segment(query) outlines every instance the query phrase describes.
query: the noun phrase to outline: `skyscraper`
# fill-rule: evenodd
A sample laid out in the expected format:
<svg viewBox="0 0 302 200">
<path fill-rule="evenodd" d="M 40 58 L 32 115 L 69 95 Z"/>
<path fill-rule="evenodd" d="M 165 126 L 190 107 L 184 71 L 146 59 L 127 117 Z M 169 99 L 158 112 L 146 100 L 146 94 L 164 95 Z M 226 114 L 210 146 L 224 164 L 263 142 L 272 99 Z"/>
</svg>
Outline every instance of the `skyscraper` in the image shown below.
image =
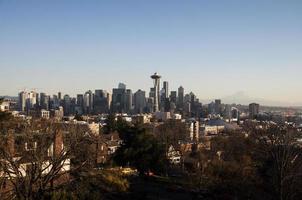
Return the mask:
<svg viewBox="0 0 302 200">
<path fill-rule="evenodd" d="M 152 87 L 151 89 L 150 87 L 149 98 L 153 98 L 154 100 L 155 96 L 155 88 Z"/>
<path fill-rule="evenodd" d="M 25 112 L 26 106 L 27 92 L 25 91 L 21 91 L 19 94 L 19 103 L 18 101 L 19 107 L 19 111 L 21 112 Z"/>
<path fill-rule="evenodd" d="M 250 104 L 249 105 L 249 116 L 252 120 L 253 119 L 257 116 L 258 113 L 259 115 L 259 109 L 260 105 L 256 103 L 252 103 Z"/>
<path fill-rule="evenodd" d="M 165 81 L 163 83 L 163 90 L 164 94 L 163 92 L 165 98 L 169 98 L 169 92 L 168 83 L 169 82 Z"/>
<path fill-rule="evenodd" d="M 83 94 L 77 94 L 77 106 L 78 106 L 83 108 L 84 102 L 84 98 Z"/>
<path fill-rule="evenodd" d="M 65 96 L 64 94 L 63 101 L 63 105 L 64 115 L 70 115 L 71 113 L 71 99 L 69 95 L 67 93 Z"/>
<path fill-rule="evenodd" d="M 111 109 L 113 112 L 118 113 L 126 112 L 126 106 L 125 102 L 126 96 L 126 89 L 122 88 L 113 88 L 112 92 L 112 96 Z"/>
<path fill-rule="evenodd" d="M 108 111 L 111 110 L 112 96 L 112 94 L 108 92 L 107 93 L 106 95 L 107 97 Z"/>
<path fill-rule="evenodd" d="M 126 89 L 126 84 L 122 83 L 119 83 L 118 86 L 119 89 Z"/>
<path fill-rule="evenodd" d="M 104 90 L 95 90 L 94 103 L 94 110 L 96 114 L 104 113 L 108 112 L 109 108 L 108 103 L 107 92 Z"/>
<path fill-rule="evenodd" d="M 59 101 L 62 100 L 61 92 L 58 92 L 58 97 Z"/>
<path fill-rule="evenodd" d="M 215 114 L 215 104 L 216 103 L 212 102 L 208 104 L 208 114 L 212 114 L 211 115 Z"/>
<path fill-rule="evenodd" d="M 59 102 L 58 97 L 57 95 L 53 95 L 53 96 L 50 102 L 50 109 L 56 109 L 60 106 Z"/>
<path fill-rule="evenodd" d="M 156 73 L 154 73 L 151 77 L 153 80 L 155 93 L 154 98 L 154 112 L 158 112 L 159 110 L 159 96 L 160 80 L 161 76 Z"/>
<path fill-rule="evenodd" d="M 170 97 L 170 101 L 174 103 L 175 105 L 177 101 L 177 92 L 175 91 L 171 91 Z"/>
<path fill-rule="evenodd" d="M 178 89 L 178 100 L 177 105 L 179 110 L 182 110 L 184 105 L 184 89 L 181 85 Z"/>
<path fill-rule="evenodd" d="M 131 89 L 127 89 L 126 91 L 125 98 L 125 112 L 130 113 L 132 111 L 133 103 L 133 95 Z"/>
<path fill-rule="evenodd" d="M 75 111 L 76 114 L 83 114 L 84 110 L 84 95 L 82 94 L 77 94 L 76 102 Z"/>
<path fill-rule="evenodd" d="M 84 95 L 84 112 L 87 114 L 91 114 L 93 111 L 93 94 L 91 90 L 87 91 Z"/>
<path fill-rule="evenodd" d="M 154 98 L 153 97 L 149 97 L 148 99 L 147 97 L 146 103 L 147 101 L 146 109 L 147 107 L 147 112 L 150 112 L 148 113 L 153 112 L 154 112 Z"/>
<path fill-rule="evenodd" d="M 160 110 L 162 111 L 166 111 L 167 109 L 167 105 L 168 105 L 170 101 L 169 100 L 169 93 L 168 82 L 166 81 L 163 82 L 163 87 L 161 91 L 160 92 Z"/>
<path fill-rule="evenodd" d="M 34 109 L 36 108 L 37 98 L 37 93 L 35 91 L 31 91 L 30 93 L 29 91 L 26 102 L 27 111 L 31 110 L 29 109 Z"/>
<path fill-rule="evenodd" d="M 145 111 L 146 105 L 146 100 L 145 91 L 139 90 L 138 91 L 134 93 L 134 109 L 135 113 L 143 113 Z"/>
<path fill-rule="evenodd" d="M 40 108 L 42 109 L 49 110 L 49 105 L 50 97 L 45 93 L 40 93 Z"/>
<path fill-rule="evenodd" d="M 221 114 L 222 110 L 221 100 L 220 99 L 216 99 L 215 102 L 215 114 L 218 114 L 216 115 Z"/>
<path fill-rule="evenodd" d="M 223 116 L 225 119 L 229 119 L 229 121 L 232 117 L 232 109 L 231 105 L 227 104 L 228 105 L 225 105 Z"/>
<path fill-rule="evenodd" d="M 231 112 L 231 116 L 234 120 L 235 119 L 239 120 L 240 118 L 240 113 L 238 109 L 234 107 L 232 107 Z"/>
</svg>

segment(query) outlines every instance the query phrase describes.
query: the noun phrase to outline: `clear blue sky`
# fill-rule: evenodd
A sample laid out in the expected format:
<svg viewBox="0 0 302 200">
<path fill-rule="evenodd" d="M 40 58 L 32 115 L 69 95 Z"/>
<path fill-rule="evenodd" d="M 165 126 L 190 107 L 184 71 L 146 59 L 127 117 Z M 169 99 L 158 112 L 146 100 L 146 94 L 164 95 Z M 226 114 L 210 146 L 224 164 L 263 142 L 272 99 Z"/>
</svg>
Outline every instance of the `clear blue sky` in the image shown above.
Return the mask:
<svg viewBox="0 0 302 200">
<path fill-rule="evenodd" d="M 187 92 L 194 91 L 200 99 L 218 98 L 230 95 L 242 90 L 252 97 L 285 102 L 302 102 L 302 0 L 284 0 L 240 0 L 236 1 L 228 0 L 152 0 L 148 1 L 112 0 L 78 0 L 35 0 L 0 0 L 0 95 L 15 95 L 23 88 L 37 88 L 51 94 L 60 91 L 73 95 L 84 92 L 89 89 L 103 88 L 109 90 L 121 81 L 134 90 L 141 88 L 145 90 L 151 87 L 152 82 L 149 76 L 156 71 L 162 75 L 164 80 L 168 80 L 173 90 L 182 84 Z"/>
</svg>

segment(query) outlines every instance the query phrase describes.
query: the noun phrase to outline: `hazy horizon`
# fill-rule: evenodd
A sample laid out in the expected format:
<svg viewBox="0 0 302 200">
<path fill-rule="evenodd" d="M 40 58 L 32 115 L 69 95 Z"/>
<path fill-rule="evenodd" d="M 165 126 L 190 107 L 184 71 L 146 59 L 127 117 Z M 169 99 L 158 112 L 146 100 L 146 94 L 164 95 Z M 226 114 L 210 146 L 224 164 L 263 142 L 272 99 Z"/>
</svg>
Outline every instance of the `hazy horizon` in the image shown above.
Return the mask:
<svg viewBox="0 0 302 200">
<path fill-rule="evenodd" d="M 0 95 L 16 96 L 18 92 L 24 88 L 55 94 L 59 91 L 73 95 L 96 89 L 104 89 L 109 91 L 121 81 L 134 91 L 141 88 L 148 93 L 152 83 L 150 75 L 157 72 L 163 76 L 162 81 L 168 81 L 170 90 L 176 90 L 181 85 L 185 88 L 185 92 L 194 92 L 200 100 L 220 98 L 233 98 L 237 93 L 239 101 L 247 98 L 277 105 L 302 106 L 301 86 L 302 62 L 302 2 L 297 0 L 287 1 L 171 1 L 86 1 L 30 1 L 0 0 L 0 80 Z"/>
</svg>

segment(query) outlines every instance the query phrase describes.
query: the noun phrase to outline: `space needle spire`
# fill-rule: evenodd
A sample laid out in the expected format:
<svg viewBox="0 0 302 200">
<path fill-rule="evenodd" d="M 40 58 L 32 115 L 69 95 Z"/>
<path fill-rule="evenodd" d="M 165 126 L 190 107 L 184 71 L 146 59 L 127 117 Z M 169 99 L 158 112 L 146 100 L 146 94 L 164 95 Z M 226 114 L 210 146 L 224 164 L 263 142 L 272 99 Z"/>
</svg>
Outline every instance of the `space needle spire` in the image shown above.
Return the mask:
<svg viewBox="0 0 302 200">
<path fill-rule="evenodd" d="M 159 111 L 159 96 L 160 80 L 161 76 L 159 74 L 155 73 L 152 75 L 151 76 L 152 80 L 153 79 L 155 94 L 154 95 L 154 110 L 152 111 L 157 112 Z"/>
</svg>

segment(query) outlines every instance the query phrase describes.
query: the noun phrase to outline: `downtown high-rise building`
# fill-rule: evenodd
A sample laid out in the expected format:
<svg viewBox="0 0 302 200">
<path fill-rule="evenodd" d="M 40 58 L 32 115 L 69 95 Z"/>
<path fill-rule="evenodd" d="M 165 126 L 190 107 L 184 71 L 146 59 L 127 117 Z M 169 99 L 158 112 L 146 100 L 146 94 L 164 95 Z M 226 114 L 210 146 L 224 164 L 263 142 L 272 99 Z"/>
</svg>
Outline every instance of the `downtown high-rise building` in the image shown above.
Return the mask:
<svg viewBox="0 0 302 200">
<path fill-rule="evenodd" d="M 175 105 L 177 101 L 177 92 L 175 91 L 171 91 L 170 96 L 170 101 L 174 103 Z"/>
<path fill-rule="evenodd" d="M 169 85 L 167 81 L 164 81 L 163 83 L 163 87 L 161 91 L 160 92 L 160 110 L 162 111 L 166 111 L 167 113 L 170 109 L 170 107 L 169 103 L 170 105 L 169 92 Z"/>
<path fill-rule="evenodd" d="M 82 109 L 84 106 L 84 95 L 82 94 L 77 94 L 77 103 L 76 101 L 77 106 L 81 107 Z"/>
<path fill-rule="evenodd" d="M 178 99 L 177 104 L 178 110 L 183 110 L 184 104 L 184 89 L 181 85 L 178 89 Z"/>
<path fill-rule="evenodd" d="M 183 110 L 185 115 L 188 116 L 190 115 L 192 107 L 191 104 L 191 96 L 190 94 L 186 94 L 184 97 L 184 103 Z"/>
<path fill-rule="evenodd" d="M 224 109 L 223 116 L 224 118 L 230 120 L 232 117 L 232 109 L 231 105 L 227 104 L 226 104 Z"/>
<path fill-rule="evenodd" d="M 153 98 L 154 100 L 155 96 L 155 88 L 152 87 L 151 89 L 150 87 L 149 98 Z"/>
<path fill-rule="evenodd" d="M 126 84 L 122 83 L 119 83 L 118 86 L 119 89 L 126 89 Z"/>
<path fill-rule="evenodd" d="M 50 109 L 55 109 L 59 108 L 60 104 L 60 102 L 57 95 L 53 95 L 53 96 L 50 100 Z"/>
<path fill-rule="evenodd" d="M 163 94 L 161 94 L 165 97 L 163 98 L 169 98 L 169 85 L 167 81 L 164 81 L 163 84 Z"/>
<path fill-rule="evenodd" d="M 137 113 L 144 113 L 146 109 L 146 96 L 145 91 L 143 91 L 139 89 L 138 91 L 134 93 L 134 99 L 133 97 L 134 105 L 134 112 Z"/>
<path fill-rule="evenodd" d="M 84 95 L 82 94 L 77 94 L 76 100 L 75 113 L 81 115 L 84 113 Z"/>
<path fill-rule="evenodd" d="M 208 114 L 214 115 L 215 113 L 216 115 L 215 110 L 215 104 L 216 103 L 212 102 L 208 104 Z"/>
<path fill-rule="evenodd" d="M 122 113 L 126 112 L 127 108 L 126 110 L 126 88 L 122 87 L 119 86 L 121 86 L 120 83 L 118 88 L 113 88 L 112 91 L 112 98 L 111 107 L 111 111 L 115 113 Z"/>
<path fill-rule="evenodd" d="M 260 105 L 256 103 L 252 103 L 250 104 L 249 105 L 249 116 L 252 120 L 253 119 L 259 114 L 259 111 Z"/>
<path fill-rule="evenodd" d="M 105 90 L 95 90 L 94 101 L 94 113 L 96 114 L 107 113 L 109 111 L 108 94 Z"/>
<path fill-rule="evenodd" d="M 125 112 L 127 113 L 131 113 L 131 112 L 133 108 L 133 95 L 131 89 L 126 89 L 125 98 Z"/>
<path fill-rule="evenodd" d="M 222 114 L 222 107 L 221 100 L 220 99 L 216 99 L 215 102 L 215 114 L 220 115 Z"/>
<path fill-rule="evenodd" d="M 62 100 L 62 96 L 61 92 L 58 92 L 58 98 L 60 102 Z"/>
<path fill-rule="evenodd" d="M 106 97 L 107 95 L 108 110 L 109 112 L 111 110 L 112 98 L 112 94 L 108 92 L 107 91 Z"/>
<path fill-rule="evenodd" d="M 84 94 L 83 105 L 84 103 L 84 112 L 85 114 L 89 114 L 93 113 L 93 101 L 94 97 L 92 92 L 93 91 L 89 90 Z"/>
<path fill-rule="evenodd" d="M 63 98 L 63 105 L 64 115 L 67 116 L 71 114 L 72 114 L 71 109 L 71 97 L 67 94 L 65 94 Z"/>
<path fill-rule="evenodd" d="M 32 91 L 28 93 L 27 105 L 28 109 L 35 109 L 37 104 L 37 93 L 34 91 Z"/>
<path fill-rule="evenodd" d="M 50 100 L 50 96 L 45 93 L 40 93 L 40 102 L 39 100 L 40 109 L 49 110 Z"/>
<path fill-rule="evenodd" d="M 26 91 L 21 91 L 18 96 L 19 96 L 18 100 L 19 106 L 19 111 L 21 112 L 25 112 L 26 110 L 26 103 L 27 97 L 28 95 Z"/>
</svg>

